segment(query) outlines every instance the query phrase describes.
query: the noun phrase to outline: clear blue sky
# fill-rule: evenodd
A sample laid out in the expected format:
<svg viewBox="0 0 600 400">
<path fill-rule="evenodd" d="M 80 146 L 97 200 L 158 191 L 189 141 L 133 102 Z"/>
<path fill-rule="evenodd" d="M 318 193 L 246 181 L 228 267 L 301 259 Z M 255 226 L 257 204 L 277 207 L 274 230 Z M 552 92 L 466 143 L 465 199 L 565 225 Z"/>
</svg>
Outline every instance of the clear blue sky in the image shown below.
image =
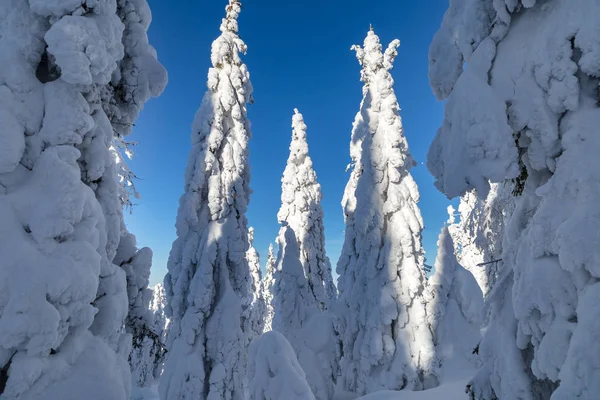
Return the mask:
<svg viewBox="0 0 600 400">
<path fill-rule="evenodd" d="M 250 71 L 255 101 L 248 111 L 253 133 L 250 149 L 252 195 L 248 215 L 250 225 L 255 227 L 255 245 L 264 264 L 269 243 L 276 237 L 279 228 L 276 217 L 280 202 L 280 181 L 288 156 L 293 108 L 298 107 L 308 126 L 308 139 L 312 160 L 323 189 L 327 250 L 334 268 L 343 242 L 343 216 L 340 204 L 348 175 L 344 170 L 349 161 L 349 145 L 352 122 L 361 102 L 360 66 L 349 46 L 362 43 L 371 23 L 385 46 L 394 38 L 399 38 L 401 43 L 393 74 L 405 130 L 411 152 L 420 164 L 412 170 L 421 192 L 420 208 L 425 221 L 424 244 L 429 264 L 434 262 L 438 232 L 447 218 L 446 208 L 449 203 L 433 186 L 433 179 L 425 166 L 427 150 L 442 120 L 442 105 L 435 100 L 428 83 L 428 49 L 431 39 L 441 22 L 448 0 L 411 1 L 401 0 L 300 0 L 296 1 L 246 0 L 239 20 L 240 34 L 250 48 L 244 59 Z M 151 284 L 162 281 L 175 231 L 174 226 L 179 198 L 183 190 L 183 175 L 190 147 L 191 123 L 206 88 L 206 77 L 210 62 L 210 45 L 217 35 L 226 0 L 179 0 L 175 3 L 167 0 L 148 0 L 154 16 L 149 33 L 151 43 L 157 50 L 159 58 L 169 73 L 169 83 L 162 96 L 149 102 L 138 119 L 132 139 L 139 142 L 131 167 L 141 179 L 136 185 L 143 196 L 127 219 L 128 228 L 137 236 L 139 245 L 152 247 L 154 254 Z"/>
</svg>

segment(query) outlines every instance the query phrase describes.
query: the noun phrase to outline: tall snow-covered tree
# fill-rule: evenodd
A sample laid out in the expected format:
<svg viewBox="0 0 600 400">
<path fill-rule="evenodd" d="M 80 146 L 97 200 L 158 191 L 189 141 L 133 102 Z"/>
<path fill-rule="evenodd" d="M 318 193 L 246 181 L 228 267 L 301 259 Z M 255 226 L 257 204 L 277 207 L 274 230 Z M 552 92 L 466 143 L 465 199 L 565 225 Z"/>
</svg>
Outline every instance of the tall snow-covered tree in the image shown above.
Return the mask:
<svg viewBox="0 0 600 400">
<path fill-rule="evenodd" d="M 441 364 L 440 379 L 458 370 L 468 370 L 477 365 L 477 358 L 473 352 L 480 340 L 481 315 L 483 307 L 483 295 L 473 275 L 458 263 L 454 251 L 454 245 L 447 226 L 443 226 L 438 241 L 438 251 L 434 266 L 436 272 L 428 281 L 427 294 L 429 298 L 427 304 L 427 319 L 433 333 L 436 350 L 435 368 Z"/>
<path fill-rule="evenodd" d="M 600 39 L 597 22 L 600 15 L 600 4 L 594 0 L 559 1 L 495 1 L 472 0 L 464 2 L 452 1 L 430 49 L 430 75 L 432 87 L 438 98 L 447 100 L 444 121 L 430 149 L 428 165 L 442 191 L 451 198 L 473 189 L 484 199 L 492 182 L 512 185 L 515 207 L 504 228 L 502 258 L 504 263 L 494 288 L 487 298 L 487 327 L 479 349 L 484 364 L 469 386 L 472 399 L 594 399 L 600 390 L 597 376 L 600 370 L 600 346 L 592 339 L 600 334 L 598 307 L 591 305 L 600 298 L 600 256 L 597 205 L 600 139 L 596 132 L 600 121 L 600 96 L 598 90 L 600 71 Z"/>
<path fill-rule="evenodd" d="M 337 372 L 337 365 L 336 338 L 330 314 L 322 311 L 311 295 L 311 288 L 305 275 L 301 260 L 300 248 L 293 229 L 284 223 L 279 240 L 279 252 L 275 280 L 273 331 L 277 331 L 285 336 L 296 353 L 299 362 L 306 374 L 306 378 L 313 394 L 319 400 L 325 400 L 333 398 Z"/>
<path fill-rule="evenodd" d="M 168 343 L 169 350 L 159 390 L 163 400 L 206 399 L 243 399 L 244 387 L 246 357 L 246 300 L 250 290 L 250 276 L 246 253 L 248 249 L 248 229 L 245 215 L 250 195 L 250 171 L 248 163 L 248 142 L 251 136 L 246 107 L 251 100 L 252 89 L 247 68 L 240 57 L 240 53 L 246 53 L 246 46 L 238 34 L 237 18 L 242 5 L 236 0 L 230 0 L 220 28 L 222 34 L 212 43 L 211 66 L 208 73 L 208 88 L 193 124 L 192 147 L 186 171 L 184 193 L 181 198 L 176 224 L 177 238 L 172 247 L 165 284 L 168 300 L 167 314 L 171 319 Z"/>
<path fill-rule="evenodd" d="M 247 321 L 247 328 L 246 328 L 248 344 L 256 337 L 263 333 L 265 322 L 266 304 L 263 296 L 262 285 L 262 274 L 260 264 L 259 254 L 253 245 L 254 237 L 254 230 L 251 226 L 248 231 L 248 237 L 249 247 L 246 253 L 250 275 L 250 282 L 251 286 L 246 301 Z"/>
<path fill-rule="evenodd" d="M 300 259 L 308 283 L 310 299 L 322 310 L 326 310 L 330 300 L 336 298 L 336 290 L 332 278 L 330 261 L 325 252 L 325 240 L 323 218 L 321 185 L 317 182 L 317 176 L 313 168 L 312 161 L 308 153 L 308 146 L 306 138 L 307 127 L 301 114 L 295 108 L 292 120 L 292 138 L 290 146 L 290 153 L 282 179 L 282 205 L 278 214 L 279 223 L 285 223 L 295 232 L 297 241 L 300 247 Z"/>
<path fill-rule="evenodd" d="M 342 385 L 347 390 L 362 394 L 384 389 L 421 389 L 437 384 L 437 378 L 425 368 L 433 354 L 432 336 L 425 323 L 423 252 L 421 242 L 422 220 L 418 206 L 419 194 L 417 186 L 409 172 L 415 163 L 408 149 L 390 72 L 399 44 L 398 40 L 392 41 L 384 53 L 377 35 L 371 30 L 365 39 L 364 47 L 352 46 L 362 67 L 361 79 L 364 83 L 362 104 L 353 126 L 351 152 L 354 167 L 343 200 L 346 223 L 345 243 L 337 266 L 339 297 L 341 312 L 339 326 L 343 349 L 341 364 Z"/>
<path fill-rule="evenodd" d="M 283 335 L 274 331 L 270 331 L 255 339 L 249 349 L 248 371 L 249 395 L 249 400 L 316 400 L 306 380 L 306 376 L 298 361 L 295 353 L 290 344 Z"/>
<path fill-rule="evenodd" d="M 325 251 L 325 243 L 321 189 L 309 155 L 306 134 L 307 128 L 302 115 L 295 108 L 292 120 L 292 138 L 290 146 L 290 153 L 282 179 L 282 205 L 277 217 L 282 225 L 278 240 L 281 253 L 279 260 L 275 296 L 274 328 L 284 334 L 297 353 L 298 358 L 307 375 L 307 380 L 317 400 L 332 398 L 337 374 L 338 359 L 335 344 L 337 340 L 330 313 L 326 312 L 337 295 L 331 272 L 331 266 Z"/>
<path fill-rule="evenodd" d="M 73 2 L 8 0 L 0 5 L 0 55 L 9 64 L 0 73 L 0 218 L 3 222 L 0 235 L 0 253 L 2 257 L 0 337 L 1 394 L 5 398 L 41 399 L 52 398 L 129 399 L 130 377 L 127 362 L 131 342 L 123 327 L 128 311 L 125 272 L 113 262 L 123 233 L 121 195 L 113 146 L 119 117 L 133 123 L 145 101 L 162 91 L 167 77 L 146 37 L 150 14 L 145 1 Z M 140 57 L 145 60 L 134 69 L 125 64 Z M 139 20 L 133 21 L 122 13 L 124 7 Z M 134 71 L 136 76 L 125 85 L 125 76 Z M 136 90 L 135 102 L 126 96 Z"/>
<path fill-rule="evenodd" d="M 262 294 L 265 304 L 264 332 L 272 331 L 272 324 L 274 313 L 274 295 L 276 258 L 274 251 L 273 244 L 270 244 L 269 246 L 264 278 L 261 285 Z"/>
</svg>

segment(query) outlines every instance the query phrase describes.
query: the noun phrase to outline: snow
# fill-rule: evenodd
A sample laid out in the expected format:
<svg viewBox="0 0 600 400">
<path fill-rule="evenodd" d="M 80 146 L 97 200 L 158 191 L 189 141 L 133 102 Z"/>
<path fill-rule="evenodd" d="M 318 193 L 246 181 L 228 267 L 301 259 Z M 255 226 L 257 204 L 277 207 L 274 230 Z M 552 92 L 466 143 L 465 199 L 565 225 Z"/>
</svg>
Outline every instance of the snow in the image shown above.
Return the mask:
<svg viewBox="0 0 600 400">
<path fill-rule="evenodd" d="M 249 349 L 248 375 L 249 385 L 249 400 L 278 400 L 282 399 L 297 400 L 311 400 L 315 399 L 306 381 L 305 373 L 301 367 L 291 346 L 284 336 L 276 332 L 272 331 L 266 333 L 254 340 Z"/>
<path fill-rule="evenodd" d="M 249 182 L 248 143 L 251 135 L 249 122 L 246 116 L 246 106 L 251 100 L 252 89 L 248 72 L 239 55 L 246 47 L 238 36 L 236 19 L 241 8 L 237 1 L 231 0 L 221 26 L 221 34 L 213 43 L 211 59 L 213 64 L 208 73 L 207 90 L 192 126 L 192 146 L 185 175 L 184 193 L 181 198 L 176 222 L 177 238 L 173 244 L 168 263 L 168 272 L 164 282 L 168 300 L 167 315 L 171 319 L 167 344 L 169 351 L 159 386 L 160 397 L 165 400 L 199 399 L 198 398 L 235 400 L 243 398 L 246 360 L 246 349 L 248 336 L 246 319 L 251 280 L 246 253 L 249 249 L 247 221 L 245 216 L 250 194 Z"/>
<path fill-rule="evenodd" d="M 46 34 L 45 39 L 48 45 L 48 52 L 54 56 L 56 64 L 61 69 L 61 79 L 70 84 L 78 84 L 89 85 L 93 83 L 106 84 L 111 80 L 112 72 L 117 68 L 117 62 L 123 58 L 124 52 L 122 41 L 123 26 L 113 9 L 112 14 L 91 17 L 85 16 L 66 15 L 56 22 Z"/>
<path fill-rule="evenodd" d="M 341 387 L 347 391 L 364 394 L 386 389 L 399 390 L 405 388 L 416 390 L 438 385 L 433 371 L 427 369 L 433 356 L 433 338 L 425 323 L 423 252 L 421 244 L 422 219 L 417 204 L 419 197 L 418 189 L 408 170 L 416 164 L 409 152 L 399 113 L 400 108 L 393 90 L 393 81 L 390 71 L 400 41 L 394 40 L 383 53 L 378 36 L 371 30 L 366 37 L 363 48 L 353 45 L 362 68 L 361 78 L 364 83 L 361 109 L 354 122 L 351 145 L 351 155 L 354 167 L 345 191 L 343 203 L 346 220 L 345 243 L 337 265 L 340 312 L 337 323 L 343 348 L 341 363 Z"/>
<path fill-rule="evenodd" d="M 498 279 L 486 298 L 485 333 L 480 348 L 483 366 L 471 384 L 471 394 L 475 399 L 500 398 L 523 399 L 546 398 L 595 398 L 594 387 L 587 378 L 599 372 L 597 352 L 589 351 L 582 357 L 580 339 L 599 334 L 597 326 L 589 323 L 596 315 L 587 305 L 598 275 L 599 259 L 597 226 L 598 214 L 595 198 L 600 190 L 596 176 L 599 168 L 596 154 L 600 144 L 595 134 L 599 120 L 598 73 L 600 66 L 597 18 L 600 14 L 598 1 L 582 0 L 573 1 L 556 0 L 547 2 L 526 1 L 497 1 L 482 8 L 482 2 L 472 1 L 454 4 L 448 12 L 431 48 L 431 81 L 434 91 L 442 98 L 447 97 L 445 120 L 430 151 L 428 166 L 437 179 L 438 187 L 452 198 L 474 188 L 483 200 L 491 183 L 499 183 L 512 189 L 514 211 L 491 217 L 502 226 L 502 261 L 496 274 Z M 466 68 L 458 75 L 443 66 L 456 65 L 456 60 L 465 60 Z M 460 44 L 471 37 L 471 52 Z M 573 363 L 575 353 L 578 360 L 577 368 Z M 477 33 L 463 36 L 460 32 Z"/>
<path fill-rule="evenodd" d="M 423 391 L 381 391 L 365 396 L 359 398 L 362 400 L 441 400 L 465 400 L 466 398 L 465 391 L 466 379 L 456 381 L 441 385 L 438 387 Z"/>
</svg>

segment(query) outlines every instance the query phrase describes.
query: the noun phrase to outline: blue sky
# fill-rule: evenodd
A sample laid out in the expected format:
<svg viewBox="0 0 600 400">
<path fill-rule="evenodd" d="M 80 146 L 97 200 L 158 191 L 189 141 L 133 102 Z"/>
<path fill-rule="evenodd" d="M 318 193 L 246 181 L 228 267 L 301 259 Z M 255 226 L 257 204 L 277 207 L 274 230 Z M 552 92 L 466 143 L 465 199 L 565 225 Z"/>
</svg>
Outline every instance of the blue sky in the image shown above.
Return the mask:
<svg viewBox="0 0 600 400">
<path fill-rule="evenodd" d="M 293 110 L 296 106 L 303 114 L 308 127 L 308 140 L 313 163 L 323 189 L 327 250 L 334 268 L 343 242 L 343 216 L 340 204 L 348 175 L 344 170 L 349 161 L 349 145 L 352 122 L 361 102 L 360 66 L 349 46 L 362 43 L 371 23 L 385 46 L 396 37 L 401 40 L 399 53 L 392 71 L 406 134 L 412 154 L 420 164 L 411 171 L 421 191 L 420 207 L 425 221 L 424 244 L 429 264 L 435 259 L 437 235 L 447 217 L 446 208 L 449 203 L 433 186 L 433 179 L 425 166 L 427 150 L 442 120 L 443 108 L 434 98 L 428 83 L 427 59 L 428 47 L 448 4 L 447 0 L 412 1 L 400 0 L 299 0 L 295 1 L 247 0 L 239 20 L 241 36 L 250 48 L 244 59 L 250 71 L 255 101 L 248 111 L 253 133 L 250 149 L 252 195 L 248 214 L 249 224 L 255 227 L 255 245 L 264 263 L 269 243 L 274 240 L 279 228 L 276 217 L 280 202 L 280 181 L 288 155 Z M 177 0 L 148 0 L 154 16 L 149 33 L 151 43 L 157 50 L 159 58 L 169 73 L 169 84 L 161 97 L 150 101 L 138 119 L 132 139 L 139 142 L 131 167 L 140 178 L 137 187 L 142 196 L 127 219 L 128 228 L 137 236 L 139 245 L 152 247 L 154 254 L 151 284 L 162 281 L 175 231 L 174 227 L 179 199 L 183 190 L 183 175 L 190 147 L 190 126 L 206 88 L 206 77 L 210 62 L 210 45 L 217 35 L 227 0 Z"/>
</svg>

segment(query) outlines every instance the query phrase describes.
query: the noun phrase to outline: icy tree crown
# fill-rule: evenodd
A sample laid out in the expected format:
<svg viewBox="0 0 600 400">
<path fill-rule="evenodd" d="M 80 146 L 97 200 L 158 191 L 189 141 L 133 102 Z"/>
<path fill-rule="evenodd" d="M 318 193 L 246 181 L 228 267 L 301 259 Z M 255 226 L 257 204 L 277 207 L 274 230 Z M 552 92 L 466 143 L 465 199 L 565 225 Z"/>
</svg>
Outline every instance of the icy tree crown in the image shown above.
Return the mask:
<svg viewBox="0 0 600 400">
<path fill-rule="evenodd" d="M 397 49 L 400 45 L 400 40 L 396 39 L 391 42 L 386 50 L 382 54 L 382 46 L 379 38 L 371 27 L 364 41 L 363 48 L 358 45 L 353 45 L 350 49 L 355 51 L 357 59 L 362 67 L 361 74 L 361 81 L 365 83 L 365 89 L 372 81 L 373 77 L 377 75 L 380 70 L 388 71 L 392 69 L 394 60 L 397 55 Z"/>
</svg>

